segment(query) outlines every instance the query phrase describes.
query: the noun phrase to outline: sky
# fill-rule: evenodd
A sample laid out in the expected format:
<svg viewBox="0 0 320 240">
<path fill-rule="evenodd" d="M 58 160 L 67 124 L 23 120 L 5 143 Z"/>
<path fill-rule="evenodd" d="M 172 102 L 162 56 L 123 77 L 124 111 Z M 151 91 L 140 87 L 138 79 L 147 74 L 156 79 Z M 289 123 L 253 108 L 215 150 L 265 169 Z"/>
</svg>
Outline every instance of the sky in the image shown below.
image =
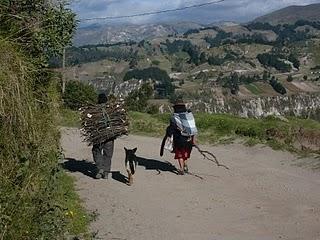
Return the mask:
<svg viewBox="0 0 320 240">
<path fill-rule="evenodd" d="M 170 22 L 177 22 L 190 21 L 204 24 L 224 21 L 247 22 L 257 17 L 287 6 L 294 5 L 306 5 L 314 3 L 320 3 L 320 0 L 225 0 L 224 2 L 208 6 L 190 9 L 188 10 L 162 14 L 118 20 L 98 21 L 101 23 L 119 23 L 123 22 L 136 24 Z M 127 0 L 72 0 L 71 7 L 78 15 L 78 19 L 93 18 L 111 16 L 131 15 L 140 13 L 158 11 L 183 7 L 213 1 L 211 0 Z M 95 21 L 85 23 L 95 23 Z"/>
</svg>

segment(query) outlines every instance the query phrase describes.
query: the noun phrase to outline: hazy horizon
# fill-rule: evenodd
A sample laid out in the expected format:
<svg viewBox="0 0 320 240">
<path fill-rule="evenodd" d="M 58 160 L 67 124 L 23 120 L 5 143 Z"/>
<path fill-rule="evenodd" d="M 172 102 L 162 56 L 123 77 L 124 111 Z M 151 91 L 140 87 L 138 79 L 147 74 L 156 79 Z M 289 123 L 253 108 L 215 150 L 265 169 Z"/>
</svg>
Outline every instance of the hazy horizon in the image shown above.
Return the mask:
<svg viewBox="0 0 320 240">
<path fill-rule="evenodd" d="M 108 23 L 113 25 L 118 24 L 139 24 L 176 22 L 192 22 L 202 24 L 207 24 L 228 21 L 242 23 L 250 21 L 258 17 L 291 5 L 307 5 L 315 3 L 320 3 L 320 0 L 306 0 L 302 1 L 292 0 L 284 0 L 280 1 L 274 0 L 265 1 L 251 0 L 240 0 L 236 1 L 232 0 L 225 0 L 224 2 L 203 7 L 196 8 L 170 13 L 124 19 L 80 22 L 82 26 L 97 23 L 103 24 Z M 103 17 L 110 16 L 130 15 L 140 13 L 149 12 L 182 7 L 209 2 L 208 0 L 189 1 L 187 2 L 180 0 L 170 1 L 166 0 L 162 1 L 148 0 L 93 0 L 89 1 L 79 0 L 71 4 L 71 9 L 78 14 L 78 19 Z"/>
</svg>

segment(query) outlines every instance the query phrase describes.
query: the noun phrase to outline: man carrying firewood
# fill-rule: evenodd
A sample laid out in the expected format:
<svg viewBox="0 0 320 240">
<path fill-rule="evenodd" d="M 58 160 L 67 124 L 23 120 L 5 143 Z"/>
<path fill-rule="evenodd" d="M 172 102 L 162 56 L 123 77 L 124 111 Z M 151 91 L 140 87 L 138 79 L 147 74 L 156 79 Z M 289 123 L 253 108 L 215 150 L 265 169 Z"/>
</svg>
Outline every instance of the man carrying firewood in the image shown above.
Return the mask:
<svg viewBox="0 0 320 240">
<path fill-rule="evenodd" d="M 108 179 L 108 174 L 110 173 L 111 167 L 111 160 L 113 155 L 114 147 L 114 138 L 110 139 L 108 139 L 105 141 L 97 144 L 93 144 L 92 152 L 93 156 L 93 159 L 96 164 L 96 173 L 95 178 L 98 179 L 105 178 L 103 179 Z M 102 104 L 107 103 L 108 100 L 106 94 L 102 93 L 98 95 L 98 104 Z"/>
</svg>

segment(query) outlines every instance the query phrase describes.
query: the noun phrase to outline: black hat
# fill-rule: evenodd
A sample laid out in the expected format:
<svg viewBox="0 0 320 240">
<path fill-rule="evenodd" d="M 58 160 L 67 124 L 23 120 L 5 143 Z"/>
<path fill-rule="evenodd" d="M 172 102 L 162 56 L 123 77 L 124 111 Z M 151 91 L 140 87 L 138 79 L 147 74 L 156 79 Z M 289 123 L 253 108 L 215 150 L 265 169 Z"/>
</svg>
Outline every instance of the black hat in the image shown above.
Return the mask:
<svg viewBox="0 0 320 240">
<path fill-rule="evenodd" d="M 105 93 L 100 93 L 98 96 L 98 104 L 100 104 L 107 103 L 108 99 Z"/>
<path fill-rule="evenodd" d="M 174 103 L 174 106 L 185 106 L 185 104 L 182 98 L 178 98 Z"/>
</svg>

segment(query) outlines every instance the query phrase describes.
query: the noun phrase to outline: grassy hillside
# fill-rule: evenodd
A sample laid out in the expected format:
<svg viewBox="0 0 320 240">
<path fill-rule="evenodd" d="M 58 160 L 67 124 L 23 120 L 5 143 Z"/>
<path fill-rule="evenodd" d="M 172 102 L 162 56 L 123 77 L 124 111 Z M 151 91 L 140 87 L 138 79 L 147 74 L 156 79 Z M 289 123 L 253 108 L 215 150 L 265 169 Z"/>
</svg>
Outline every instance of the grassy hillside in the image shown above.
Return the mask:
<svg viewBox="0 0 320 240">
<path fill-rule="evenodd" d="M 59 163 L 62 159 L 62 155 L 59 144 L 60 135 L 57 126 L 58 107 L 60 102 L 60 84 L 58 76 L 46 68 L 48 57 L 61 53 L 64 46 L 68 44 L 75 26 L 74 15 L 70 10 L 64 9 L 64 4 L 59 2 L 59 9 L 54 3 L 48 4 L 44 1 L 2 1 L 0 8 L 0 166 L 0 240 L 22 239 L 26 240 L 41 239 L 70 239 L 77 236 L 85 239 L 89 218 L 81 205 L 81 201 L 75 192 L 73 180 L 60 168 Z M 63 25 L 63 29 L 59 23 Z"/>
<path fill-rule="evenodd" d="M 304 119 L 294 118 L 283 119 L 270 116 L 264 119 L 242 118 L 229 115 L 222 115 L 202 113 L 195 114 L 196 122 L 199 132 L 197 139 L 198 142 L 204 144 L 222 144 L 236 142 L 241 142 L 248 145 L 254 145 L 260 143 L 268 145 L 275 149 L 285 149 L 291 151 L 302 153 L 309 153 L 311 152 L 319 154 L 320 142 L 316 139 L 320 137 L 320 123 L 316 121 Z M 162 138 L 164 135 L 170 119 L 170 114 L 149 114 L 137 112 L 129 112 L 130 124 L 130 134 L 143 135 Z M 79 113 L 72 111 L 68 111 L 68 114 L 64 114 L 64 119 L 61 124 L 68 123 L 67 126 L 79 127 Z M 318 141 L 316 145 L 311 144 L 312 141 Z"/>
<path fill-rule="evenodd" d="M 15 47 L 3 40 L 0 40 L 0 88 L 1 92 L 0 113 L 0 160 L 0 207 L 0 234 L 3 239 L 62 239 L 65 232 L 69 232 L 70 235 L 86 232 L 87 223 L 89 219 L 81 206 L 78 198 L 74 192 L 72 179 L 64 174 L 58 166 L 59 152 L 59 134 L 56 125 L 56 117 L 58 113 L 55 108 L 58 97 L 54 81 L 46 89 L 47 95 L 44 99 L 49 105 L 45 106 L 35 101 L 36 97 L 33 92 L 35 77 L 33 73 L 36 71 L 30 60 L 17 51 Z M 69 218 L 67 212 L 72 212 L 82 218 Z"/>
<path fill-rule="evenodd" d="M 199 99 L 205 91 L 208 98 L 217 97 L 226 98 L 230 97 L 251 98 L 257 96 L 276 96 L 284 93 L 293 94 L 320 92 L 319 82 L 320 74 L 312 72 L 312 68 L 318 65 L 318 44 L 320 33 L 320 26 L 317 22 L 305 21 L 298 21 L 297 23 L 280 27 L 256 22 L 245 25 L 236 25 L 224 27 L 205 27 L 198 29 L 192 29 L 183 34 L 176 34 L 143 41 L 136 43 L 121 43 L 114 45 L 85 46 L 80 48 L 73 48 L 68 52 L 71 65 L 67 72 L 67 79 L 89 82 L 99 90 L 113 91 L 114 86 L 120 85 L 128 71 L 135 69 L 145 69 L 152 66 L 164 70 L 169 74 L 176 88 L 176 94 L 182 94 L 189 100 Z M 279 92 L 273 85 L 273 77 L 287 90 Z M 231 78 L 234 73 L 248 79 Z M 293 75 L 293 82 L 287 82 L 288 75 Z M 99 61 L 91 62 L 97 57 L 103 57 Z M 262 77 L 266 72 L 270 75 L 266 78 Z M 210 88 L 213 94 L 207 94 Z"/>
<path fill-rule="evenodd" d="M 265 22 L 270 23 L 275 25 L 277 24 L 294 23 L 299 20 L 319 21 L 320 17 L 320 4 L 310 4 L 312 5 L 302 6 L 290 6 L 260 17 L 254 20 L 254 22 Z"/>
</svg>

